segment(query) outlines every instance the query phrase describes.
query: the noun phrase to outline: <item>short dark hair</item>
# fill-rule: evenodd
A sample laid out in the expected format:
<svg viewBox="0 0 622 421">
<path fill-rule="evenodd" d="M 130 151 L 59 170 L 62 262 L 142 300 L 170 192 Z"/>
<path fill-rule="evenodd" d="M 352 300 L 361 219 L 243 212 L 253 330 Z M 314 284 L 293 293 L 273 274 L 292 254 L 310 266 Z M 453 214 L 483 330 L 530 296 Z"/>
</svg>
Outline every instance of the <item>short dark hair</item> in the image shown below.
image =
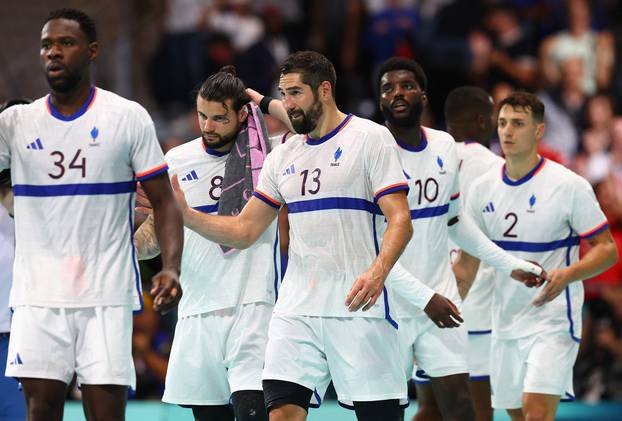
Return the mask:
<svg viewBox="0 0 622 421">
<path fill-rule="evenodd" d="M 459 123 L 463 122 L 465 118 L 472 118 L 473 114 L 491 115 L 494 109 L 490 96 L 486 91 L 478 87 L 472 86 L 461 86 L 451 91 L 447 97 L 444 106 L 444 114 L 446 123 Z"/>
<path fill-rule="evenodd" d="M 545 106 L 539 98 L 535 94 L 523 91 L 515 91 L 499 103 L 499 111 L 504 105 L 508 105 L 514 108 L 519 107 L 526 110 L 530 110 L 534 120 L 538 123 L 542 123 L 544 119 Z"/>
<path fill-rule="evenodd" d="M 378 72 L 377 85 L 379 88 L 382 77 L 386 72 L 403 70 L 412 72 L 421 90 L 425 92 L 428 88 L 428 83 L 427 78 L 423 69 L 420 65 L 413 60 L 402 57 L 392 57 L 381 64 Z"/>
<path fill-rule="evenodd" d="M 302 82 L 310 86 L 315 95 L 318 88 L 322 82 L 327 81 L 331 84 L 332 96 L 335 97 L 336 81 L 336 73 L 333 64 L 323 55 L 314 51 L 299 51 L 289 55 L 280 66 L 280 74 L 283 75 L 293 73 L 300 73 Z"/>
<path fill-rule="evenodd" d="M 11 107 L 15 105 L 28 104 L 32 102 L 30 99 L 24 98 L 15 98 L 7 101 L 1 104 L 0 105 L 0 113 Z M 5 188 L 11 187 L 11 173 L 9 168 L 4 170 L 0 171 L 0 187 Z"/>
<path fill-rule="evenodd" d="M 224 101 L 228 100 L 232 100 L 232 104 L 233 110 L 237 112 L 245 105 L 251 101 L 251 98 L 246 91 L 246 87 L 242 81 L 236 75 L 236 70 L 234 66 L 224 66 L 218 72 L 213 74 L 207 78 L 200 88 L 198 94 L 203 100 L 210 101 L 221 102 L 226 109 L 228 108 Z"/>
<path fill-rule="evenodd" d="M 95 23 L 93 19 L 85 13 L 80 10 L 71 8 L 61 8 L 51 12 L 45 20 L 44 25 L 51 20 L 62 19 L 72 20 L 78 23 L 81 30 L 85 35 L 89 43 L 96 42 L 97 40 L 97 33 Z"/>
</svg>

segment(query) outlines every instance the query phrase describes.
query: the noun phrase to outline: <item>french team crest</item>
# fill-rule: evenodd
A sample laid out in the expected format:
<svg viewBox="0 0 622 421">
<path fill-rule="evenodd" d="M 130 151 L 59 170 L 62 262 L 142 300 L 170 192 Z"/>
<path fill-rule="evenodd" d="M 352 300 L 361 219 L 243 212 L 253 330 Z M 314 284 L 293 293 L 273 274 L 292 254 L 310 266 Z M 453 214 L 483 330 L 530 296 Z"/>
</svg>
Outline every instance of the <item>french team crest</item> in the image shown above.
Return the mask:
<svg viewBox="0 0 622 421">
<path fill-rule="evenodd" d="M 334 161 L 330 163 L 330 166 L 339 166 L 339 162 L 338 162 L 341 157 L 343 153 L 343 150 L 340 148 L 342 147 L 338 147 L 334 154 L 333 159 L 334 157 Z"/>
<path fill-rule="evenodd" d="M 89 143 L 90 146 L 99 146 L 98 135 L 99 137 L 99 130 L 98 128 L 94 126 L 90 132 L 91 140 Z"/>
<path fill-rule="evenodd" d="M 440 169 L 439 174 L 446 174 L 446 172 L 444 169 L 444 163 L 441 157 L 439 156 L 437 156 L 437 163 Z"/>
<path fill-rule="evenodd" d="M 527 210 L 528 213 L 534 213 L 535 211 L 534 207 L 536 203 L 536 196 L 533 194 L 532 194 L 529 200 L 529 207 Z"/>
</svg>

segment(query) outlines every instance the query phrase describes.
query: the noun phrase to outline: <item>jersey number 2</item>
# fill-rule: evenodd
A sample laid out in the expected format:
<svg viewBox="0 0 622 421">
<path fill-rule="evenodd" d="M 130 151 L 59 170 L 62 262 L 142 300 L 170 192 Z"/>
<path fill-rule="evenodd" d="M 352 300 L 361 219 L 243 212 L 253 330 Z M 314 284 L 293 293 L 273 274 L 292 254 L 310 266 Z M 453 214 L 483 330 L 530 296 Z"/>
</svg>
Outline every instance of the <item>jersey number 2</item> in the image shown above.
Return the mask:
<svg viewBox="0 0 622 421">
<path fill-rule="evenodd" d="M 505 231 L 503 235 L 504 237 L 513 238 L 517 238 L 517 235 L 514 233 L 512 231 L 516 225 L 518 220 L 518 218 L 516 214 L 512 212 L 511 212 L 507 214 L 506 213 L 505 220 L 512 220 L 512 222 L 509 228 Z"/>
</svg>

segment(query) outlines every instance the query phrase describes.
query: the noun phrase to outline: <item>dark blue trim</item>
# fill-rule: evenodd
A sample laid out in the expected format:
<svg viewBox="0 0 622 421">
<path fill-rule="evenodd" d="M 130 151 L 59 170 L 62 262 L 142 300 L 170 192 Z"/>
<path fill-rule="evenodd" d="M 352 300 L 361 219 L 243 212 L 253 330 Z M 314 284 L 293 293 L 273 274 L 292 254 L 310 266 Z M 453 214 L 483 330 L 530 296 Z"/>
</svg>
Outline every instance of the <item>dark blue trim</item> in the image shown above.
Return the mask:
<svg viewBox="0 0 622 421">
<path fill-rule="evenodd" d="M 552 251 L 561 248 L 570 247 L 579 245 L 580 239 L 576 235 L 562 240 L 558 240 L 550 242 L 537 242 L 503 241 L 492 240 L 493 242 L 503 249 L 507 251 L 541 252 Z"/>
<path fill-rule="evenodd" d="M 342 197 L 329 197 L 288 203 L 288 214 L 297 213 L 310 212 L 322 210 L 342 209 L 357 210 L 365 211 L 373 214 L 376 213 L 377 207 L 371 202 L 365 199 Z"/>
<path fill-rule="evenodd" d="M 560 402 L 571 402 L 576 400 L 576 397 L 567 392 L 565 392 L 564 397 L 563 396 L 560 400 Z"/>
<path fill-rule="evenodd" d="M 386 287 L 383 287 L 384 302 L 385 308 L 385 317 L 388 322 L 396 329 L 400 328 L 399 327 L 398 323 L 392 318 L 390 314 L 390 310 L 388 298 L 388 293 Z"/>
<path fill-rule="evenodd" d="M 484 375 L 480 376 L 469 376 L 469 381 L 480 381 L 489 380 L 490 378 L 490 376 L 488 375 Z"/>
<path fill-rule="evenodd" d="M 278 233 L 278 226 L 277 226 L 274 245 L 273 256 L 274 279 L 275 304 L 278 299 L 278 289 L 279 273 L 277 261 L 277 253 L 279 240 Z"/>
<path fill-rule="evenodd" d="M 52 116 L 60 120 L 65 122 L 72 121 L 78 118 L 84 114 L 87 110 L 91 104 L 94 98 L 95 94 L 95 87 L 91 86 L 90 94 L 87 100 L 77 112 L 69 116 L 65 116 L 55 109 L 51 101 L 51 95 L 48 95 L 47 100 L 48 107 L 50 112 Z"/>
<path fill-rule="evenodd" d="M 135 279 L 135 284 L 139 299 L 140 309 L 134 311 L 134 314 L 142 313 L 144 306 L 140 282 L 140 276 L 136 258 L 135 253 L 134 237 L 133 210 L 133 195 L 130 195 L 129 202 L 129 217 L 130 237 L 131 255 L 132 263 L 134 271 Z"/>
<path fill-rule="evenodd" d="M 416 146 L 411 145 L 403 142 L 397 139 L 396 138 L 396 143 L 402 148 L 409 151 L 414 152 L 420 152 L 424 150 L 427 146 L 428 143 L 427 138 L 423 129 L 421 129 L 421 142 Z"/>
<path fill-rule="evenodd" d="M 253 191 L 253 196 L 254 196 L 261 200 L 265 203 L 277 210 L 281 207 L 274 203 L 270 200 L 259 193 L 255 191 L 254 193 Z"/>
<path fill-rule="evenodd" d="M 318 392 L 317 393 L 317 389 L 313 389 L 315 390 L 313 392 L 318 403 L 313 407 L 318 408 L 321 406 L 322 402 L 322 400 Z"/>
<path fill-rule="evenodd" d="M 606 223 L 601 227 L 599 228 L 595 231 L 586 235 L 582 236 L 579 238 L 586 239 L 590 238 L 608 228 L 610 228 L 609 227 L 608 223 Z"/>
<path fill-rule="evenodd" d="M 222 157 L 228 155 L 230 152 L 230 150 L 225 152 L 217 151 L 216 149 L 210 148 L 204 145 L 204 150 L 205 150 L 207 154 L 217 157 Z"/>
<path fill-rule="evenodd" d="M 215 203 L 217 204 L 210 205 L 206 205 L 194 207 L 192 208 L 200 212 L 205 213 L 213 213 L 217 212 L 219 207 L 219 203 Z"/>
<path fill-rule="evenodd" d="M 402 185 L 400 185 L 392 187 L 382 191 L 375 196 L 374 200 L 377 201 L 382 197 L 388 194 L 390 194 L 404 190 L 408 195 L 409 190 L 409 186 L 406 184 Z"/>
<path fill-rule="evenodd" d="M 421 380 L 413 379 L 413 382 L 416 384 L 422 385 L 426 384 L 430 384 L 432 382 L 429 380 Z"/>
<path fill-rule="evenodd" d="M 430 379 L 430 377 L 423 369 L 419 369 L 415 371 L 415 376 L 420 378 L 423 379 Z"/>
<path fill-rule="evenodd" d="M 138 181 L 142 182 L 150 179 L 154 177 L 167 171 L 169 170 L 168 165 L 165 165 L 165 166 L 153 172 L 143 175 L 145 176 L 137 177 Z"/>
<path fill-rule="evenodd" d="M 503 165 L 502 173 L 503 175 L 502 179 L 505 184 L 512 186 L 517 186 L 523 184 L 532 178 L 537 171 L 544 165 L 545 161 L 544 157 L 541 157 L 537 165 L 528 173 L 524 176 L 518 180 L 514 181 L 510 179 L 507 175 L 506 170 L 506 164 Z"/>
<path fill-rule="evenodd" d="M 306 138 L 306 143 L 310 145 L 317 145 L 321 144 L 325 142 L 336 135 L 341 129 L 353 116 L 350 112 L 346 117 L 337 127 L 327 134 L 318 139 L 312 138 L 307 135 Z"/>
<path fill-rule="evenodd" d="M 570 324 L 569 328 L 569 332 L 571 337 L 575 342 L 580 343 L 580 338 L 579 338 L 575 336 L 574 327 L 574 323 L 572 319 L 572 308 L 570 298 L 570 294 L 569 287 L 565 287 L 565 293 L 567 308 L 567 316 Z"/>
<path fill-rule="evenodd" d="M 472 141 L 465 141 L 464 144 L 467 145 L 478 143 L 480 142 Z"/>
<path fill-rule="evenodd" d="M 105 195 L 131 193 L 136 191 L 136 181 L 127 181 L 125 182 L 102 183 L 65 184 L 55 185 L 13 185 L 13 192 L 15 196 L 44 197 L 87 195 Z"/>
<path fill-rule="evenodd" d="M 479 330 L 477 331 L 468 331 L 468 335 L 482 335 L 491 334 L 492 332 L 492 330 Z"/>
<path fill-rule="evenodd" d="M 337 401 L 338 405 L 345 409 L 351 410 L 355 410 L 355 407 L 352 405 L 347 404 L 339 400 Z"/>
<path fill-rule="evenodd" d="M 448 213 L 449 204 L 445 204 L 445 205 L 430 207 L 419 209 L 414 209 L 410 211 L 411 218 L 412 220 L 432 217 L 444 215 Z"/>
</svg>

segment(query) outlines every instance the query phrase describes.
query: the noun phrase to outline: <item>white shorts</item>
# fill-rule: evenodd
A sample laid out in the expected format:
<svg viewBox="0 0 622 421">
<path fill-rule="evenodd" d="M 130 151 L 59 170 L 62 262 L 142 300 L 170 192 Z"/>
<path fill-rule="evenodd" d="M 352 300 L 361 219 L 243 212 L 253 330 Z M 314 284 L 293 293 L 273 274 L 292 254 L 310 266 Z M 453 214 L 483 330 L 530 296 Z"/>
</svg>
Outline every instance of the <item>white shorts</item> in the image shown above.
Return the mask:
<svg viewBox="0 0 622 421">
<path fill-rule="evenodd" d="M 178 320 L 167 371 L 165 389 L 162 401 L 182 405 L 224 405 L 229 403 L 231 393 L 242 390 L 262 390 L 261 377 L 267 340 L 269 322 L 272 315 L 273 305 L 264 303 L 244 304 L 240 309 L 230 308 L 185 317 Z"/>
<path fill-rule="evenodd" d="M 263 379 L 289 381 L 323 393 L 331 378 L 340 401 L 371 401 L 406 398 L 407 390 L 400 361 L 396 330 L 387 320 L 378 318 L 338 318 L 286 315 L 275 313 L 270 323 L 269 335 Z"/>
<path fill-rule="evenodd" d="M 456 328 L 448 328 L 442 329 L 438 327 L 427 317 L 402 318 L 398 320 L 399 327 L 398 334 L 403 368 L 406 380 L 413 378 L 416 383 L 427 383 L 430 377 L 442 377 L 464 373 L 468 373 L 467 358 L 467 331 L 464 324 Z"/>
<path fill-rule="evenodd" d="M 558 395 L 562 398 L 574 398 L 572 383 L 573 377 L 573 368 L 580 345 L 572 339 L 568 332 L 543 332 L 523 338 L 510 340 L 492 338 L 491 355 L 495 356 L 491 361 L 492 407 L 502 409 L 516 409 L 522 407 L 522 399 L 523 393 L 537 393 L 553 395 Z"/>
<path fill-rule="evenodd" d="M 132 308 L 127 306 L 111 306 L 76 308 L 53 308 L 29 306 L 19 306 L 14 309 L 7 362 L 6 376 L 20 378 L 20 377 L 57 380 L 69 384 L 76 372 L 78 384 L 95 385 L 109 384 L 116 385 L 125 385 L 135 388 L 136 378 L 131 350 L 133 317 Z"/>
<path fill-rule="evenodd" d="M 490 375 L 491 339 L 491 332 L 486 330 L 486 333 L 468 333 L 467 360 L 469 372 L 469 377 L 471 381 L 475 381 L 489 379 Z"/>
</svg>

